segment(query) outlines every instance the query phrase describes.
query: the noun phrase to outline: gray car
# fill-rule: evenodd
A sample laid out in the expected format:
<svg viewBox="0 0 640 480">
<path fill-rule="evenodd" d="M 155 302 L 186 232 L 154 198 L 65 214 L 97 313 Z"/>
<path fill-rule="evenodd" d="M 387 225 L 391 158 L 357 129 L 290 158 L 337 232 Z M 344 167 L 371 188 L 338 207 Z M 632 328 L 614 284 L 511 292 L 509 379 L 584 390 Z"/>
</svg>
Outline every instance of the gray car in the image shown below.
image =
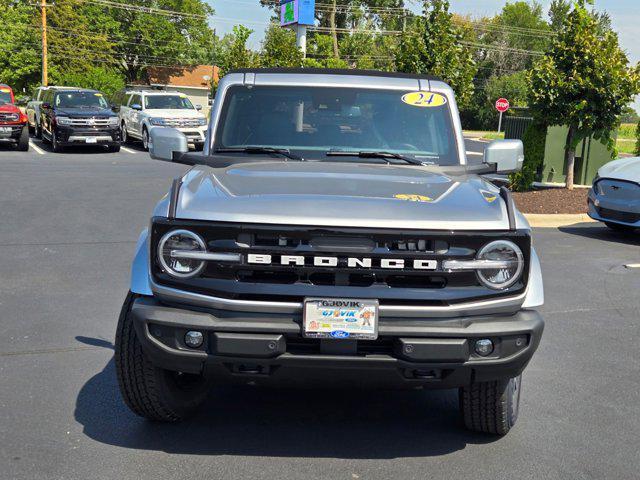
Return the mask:
<svg viewBox="0 0 640 480">
<path fill-rule="evenodd" d="M 605 165 L 599 169 L 597 176 L 589 193 L 588 202 L 588 213 L 591 218 L 603 222 L 610 228 L 614 230 L 631 232 L 640 227 L 640 157 L 615 160 Z"/>
<path fill-rule="evenodd" d="M 518 418 L 522 373 L 540 343 L 544 324 L 536 309 L 544 303 L 542 276 L 527 220 L 516 208 L 508 189 L 496 187 L 482 176 L 517 171 L 524 160 L 520 141 L 498 141 L 487 146 L 484 165 L 468 165 L 455 97 L 449 86 L 435 77 L 366 71 L 261 69 L 232 71 L 219 82 L 204 153 L 188 153 L 188 139 L 174 128 L 153 128 L 149 147 L 152 158 L 191 165 L 156 207 L 149 226 L 141 235 L 133 263 L 130 290 L 122 308 L 117 331 L 115 359 L 120 388 L 126 404 L 138 415 L 161 421 L 181 421 L 202 403 L 213 383 L 348 386 L 378 386 L 417 389 L 458 388 L 463 421 L 471 430 L 504 435 Z"/>
</svg>

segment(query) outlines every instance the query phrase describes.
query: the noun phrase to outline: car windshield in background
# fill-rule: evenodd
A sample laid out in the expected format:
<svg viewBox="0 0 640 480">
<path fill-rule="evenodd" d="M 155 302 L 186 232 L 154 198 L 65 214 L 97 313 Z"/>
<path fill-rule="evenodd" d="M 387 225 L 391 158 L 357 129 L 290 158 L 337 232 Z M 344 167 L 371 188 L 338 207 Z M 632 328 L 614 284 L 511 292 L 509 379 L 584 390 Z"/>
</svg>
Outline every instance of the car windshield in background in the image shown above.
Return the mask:
<svg viewBox="0 0 640 480">
<path fill-rule="evenodd" d="M 93 92 L 65 92 L 56 94 L 55 106 L 61 108 L 108 108 L 109 106 L 103 95 L 101 93 Z"/>
<path fill-rule="evenodd" d="M 146 97 L 146 109 L 195 109 L 189 98 L 178 95 L 155 95 Z"/>
<path fill-rule="evenodd" d="M 0 90 L 0 104 L 7 104 L 12 103 L 11 94 L 9 90 L 1 89 Z"/>
<path fill-rule="evenodd" d="M 251 88 L 237 86 L 230 88 L 226 95 L 215 144 L 218 149 L 262 146 L 289 150 L 303 156 L 319 158 L 340 152 L 340 156 L 329 156 L 334 161 L 349 159 L 348 153 L 382 152 L 409 156 L 425 163 L 444 165 L 459 165 L 455 135 L 447 98 L 436 93 L 399 91 L 395 90 L 313 87 L 257 86 Z M 391 158 L 387 161 L 402 163 Z"/>
</svg>

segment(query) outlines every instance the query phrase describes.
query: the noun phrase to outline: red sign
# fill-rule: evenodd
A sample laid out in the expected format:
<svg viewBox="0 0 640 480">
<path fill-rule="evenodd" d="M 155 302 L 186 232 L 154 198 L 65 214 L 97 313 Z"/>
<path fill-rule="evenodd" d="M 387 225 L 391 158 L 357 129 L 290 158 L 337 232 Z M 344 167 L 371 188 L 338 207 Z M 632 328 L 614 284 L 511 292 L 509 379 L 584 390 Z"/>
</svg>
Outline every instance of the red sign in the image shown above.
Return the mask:
<svg viewBox="0 0 640 480">
<path fill-rule="evenodd" d="M 503 113 L 509 110 L 510 106 L 510 104 L 508 100 L 504 98 L 501 98 L 496 101 L 495 108 L 501 113 Z"/>
</svg>

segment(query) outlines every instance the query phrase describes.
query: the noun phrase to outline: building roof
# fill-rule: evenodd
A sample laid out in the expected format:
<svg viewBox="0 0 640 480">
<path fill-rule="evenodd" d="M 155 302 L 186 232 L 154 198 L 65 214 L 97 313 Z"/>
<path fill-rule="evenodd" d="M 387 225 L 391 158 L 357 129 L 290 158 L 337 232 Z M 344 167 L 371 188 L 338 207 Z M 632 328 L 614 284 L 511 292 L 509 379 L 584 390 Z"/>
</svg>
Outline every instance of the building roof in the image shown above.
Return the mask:
<svg viewBox="0 0 640 480">
<path fill-rule="evenodd" d="M 147 71 L 147 83 L 150 85 L 199 88 L 204 88 L 209 89 L 213 81 L 218 79 L 218 67 L 207 65 L 197 65 L 199 66 L 179 67 L 150 67 Z M 208 81 L 203 78 L 206 76 L 210 78 Z"/>
</svg>

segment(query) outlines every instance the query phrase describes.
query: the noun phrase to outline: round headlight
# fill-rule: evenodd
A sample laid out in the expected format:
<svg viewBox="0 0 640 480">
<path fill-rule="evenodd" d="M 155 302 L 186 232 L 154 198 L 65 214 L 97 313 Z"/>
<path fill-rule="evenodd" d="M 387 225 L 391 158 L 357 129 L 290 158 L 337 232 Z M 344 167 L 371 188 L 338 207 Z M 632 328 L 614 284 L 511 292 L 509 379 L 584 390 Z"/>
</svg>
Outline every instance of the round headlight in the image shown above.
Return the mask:
<svg viewBox="0 0 640 480">
<path fill-rule="evenodd" d="M 478 277 L 483 284 L 492 289 L 504 289 L 509 287 L 515 283 L 520 277 L 524 268 L 524 258 L 522 252 L 518 246 L 512 242 L 504 240 L 500 240 L 489 243 L 480 250 L 477 256 L 477 260 L 502 263 L 499 268 L 478 269 L 477 272 Z"/>
<path fill-rule="evenodd" d="M 203 239 L 194 233 L 187 230 L 174 230 L 164 235 L 161 239 L 158 245 L 158 260 L 165 272 L 174 277 L 179 278 L 189 278 L 195 276 L 200 273 L 205 266 L 205 261 L 183 257 L 174 254 L 180 252 L 206 252 L 206 245 Z"/>
</svg>

